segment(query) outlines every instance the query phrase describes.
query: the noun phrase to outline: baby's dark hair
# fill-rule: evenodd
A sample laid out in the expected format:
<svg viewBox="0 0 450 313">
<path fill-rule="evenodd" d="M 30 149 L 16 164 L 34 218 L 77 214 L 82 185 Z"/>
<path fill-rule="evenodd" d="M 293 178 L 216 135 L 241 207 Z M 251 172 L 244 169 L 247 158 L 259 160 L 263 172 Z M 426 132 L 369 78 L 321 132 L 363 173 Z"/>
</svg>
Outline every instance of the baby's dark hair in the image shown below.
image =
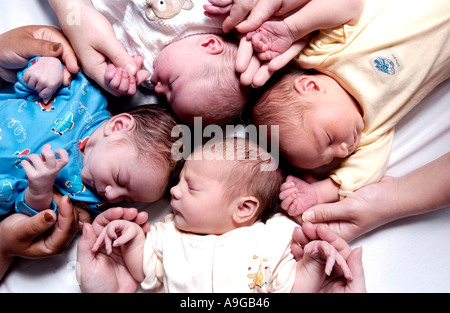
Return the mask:
<svg viewBox="0 0 450 313">
<path fill-rule="evenodd" d="M 278 124 L 282 121 L 287 124 L 293 121 L 297 122 L 303 120 L 303 113 L 306 106 L 301 106 L 298 100 L 298 93 L 295 92 L 294 81 L 296 77 L 313 74 L 300 68 L 291 62 L 289 65 L 274 73 L 268 82 L 262 87 L 252 90 L 249 99 L 249 103 L 245 113 L 248 120 L 255 123 L 257 125 L 266 124 L 270 125 L 271 123 Z"/>
<path fill-rule="evenodd" d="M 145 158 L 161 162 L 161 165 L 167 165 L 170 171 L 169 182 L 173 179 L 171 177 L 178 174 L 174 172 L 178 169 L 178 162 L 173 158 L 171 153 L 172 147 L 179 137 L 172 137 L 172 129 L 177 126 L 177 123 L 172 115 L 164 108 L 158 105 L 142 105 L 131 109 L 127 113 L 131 115 L 135 121 L 135 126 L 129 135 L 129 140 L 136 146 L 139 158 Z"/>
</svg>

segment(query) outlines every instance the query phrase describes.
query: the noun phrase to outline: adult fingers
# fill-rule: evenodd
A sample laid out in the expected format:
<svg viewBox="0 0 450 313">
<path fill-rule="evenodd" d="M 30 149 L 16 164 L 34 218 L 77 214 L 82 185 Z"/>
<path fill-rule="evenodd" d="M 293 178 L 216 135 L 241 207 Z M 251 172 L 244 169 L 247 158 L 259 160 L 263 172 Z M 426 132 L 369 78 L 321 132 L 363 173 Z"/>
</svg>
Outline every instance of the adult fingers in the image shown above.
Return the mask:
<svg viewBox="0 0 450 313">
<path fill-rule="evenodd" d="M 21 231 L 20 237 L 22 241 L 30 241 L 37 237 L 45 232 L 53 226 L 56 220 L 56 214 L 51 210 L 44 210 L 35 215 L 25 219 L 24 218 L 20 227 Z"/>
<path fill-rule="evenodd" d="M 244 20 L 248 13 L 253 9 L 254 5 L 254 1 L 252 0 L 243 0 L 236 4 L 236 2 L 231 8 L 229 15 L 224 21 L 222 25 L 222 27 L 223 31 L 227 33 L 227 32 L 231 31 L 234 27 Z"/>
<path fill-rule="evenodd" d="M 65 66 L 70 73 L 76 73 L 80 71 L 75 53 L 70 44 L 61 32 L 56 28 L 49 26 L 35 26 L 32 31 L 34 42 L 30 41 L 29 44 L 32 47 L 29 49 L 27 48 L 28 53 L 34 54 L 30 57 L 39 55 L 46 56 L 60 56 Z"/>
<path fill-rule="evenodd" d="M 279 6 L 274 6 L 273 0 L 259 0 L 254 8 L 250 8 L 251 11 L 249 15 L 246 20 L 242 22 L 238 25 L 236 27 L 237 30 L 242 33 L 246 33 L 255 30 L 259 27 L 272 16 L 275 12 L 279 10 Z"/>
<path fill-rule="evenodd" d="M 303 41 L 296 41 L 289 49 L 269 62 L 269 71 L 273 73 L 274 72 L 279 70 L 285 66 L 296 56 L 297 56 L 304 47 L 306 43 Z"/>
<path fill-rule="evenodd" d="M 124 215 L 124 209 L 120 207 L 115 207 L 107 210 L 98 215 L 93 222 L 92 225 L 96 233 L 98 236 L 103 229 L 110 221 L 122 218 Z"/>
<path fill-rule="evenodd" d="M 346 205 L 344 200 L 333 203 L 329 203 L 316 205 L 310 208 L 304 212 L 302 217 L 304 221 L 315 223 L 328 222 L 340 220 L 347 220 L 351 218 L 349 215 L 349 211 Z"/>
<path fill-rule="evenodd" d="M 347 282 L 348 290 L 352 292 L 363 293 L 367 292 L 366 289 L 365 277 L 362 260 L 362 248 L 355 248 L 351 253 L 347 260 L 348 266 L 352 274 L 353 278 L 352 280 Z"/>
<path fill-rule="evenodd" d="M 62 196 L 56 204 L 58 208 L 58 219 L 54 229 L 51 234 L 45 239 L 45 244 L 51 251 L 58 252 L 64 249 L 71 241 L 76 233 L 78 229 L 78 213 L 74 208 L 68 196 Z"/>
<path fill-rule="evenodd" d="M 242 37 L 239 44 L 238 51 L 236 56 L 236 60 L 235 67 L 236 71 L 240 73 L 244 73 L 248 68 L 252 60 L 253 56 L 253 46 L 251 40 L 248 40 L 245 36 L 243 37 Z"/>
<path fill-rule="evenodd" d="M 96 235 L 93 226 L 88 223 L 83 224 L 82 235 L 78 243 L 77 250 L 77 259 L 80 264 L 89 264 L 95 260 L 95 254 L 92 250 L 96 241 L 97 236 Z"/>
<path fill-rule="evenodd" d="M 259 68 L 257 72 L 254 76 L 253 81 L 253 86 L 257 88 L 262 86 L 269 80 L 273 73 L 269 68 L 269 64 L 266 62 L 267 63 L 263 63 L 261 67 Z"/>
<path fill-rule="evenodd" d="M 293 239 L 299 243 L 300 245 L 305 246 L 309 241 L 318 240 L 323 240 L 329 243 L 346 259 L 347 259 L 351 252 L 351 249 L 347 242 L 327 227 L 323 225 L 318 225 L 307 222 L 304 222 L 300 230 L 295 230 L 293 234 Z"/>
<path fill-rule="evenodd" d="M 128 53 L 119 41 L 114 41 L 106 44 L 102 44 L 97 47 L 98 51 L 102 53 L 117 67 L 122 68 L 131 76 L 135 76 L 139 69 L 133 57 L 128 54 Z"/>
<path fill-rule="evenodd" d="M 316 228 L 315 232 L 320 239 L 326 241 L 332 245 L 346 260 L 351 252 L 351 248 L 348 244 L 343 238 L 339 236 L 329 228 L 323 225 L 314 225 L 310 223 L 305 223 L 304 226 L 306 225 L 307 229 L 306 231 L 308 235 L 313 233 L 308 231 L 314 227 Z"/>
</svg>

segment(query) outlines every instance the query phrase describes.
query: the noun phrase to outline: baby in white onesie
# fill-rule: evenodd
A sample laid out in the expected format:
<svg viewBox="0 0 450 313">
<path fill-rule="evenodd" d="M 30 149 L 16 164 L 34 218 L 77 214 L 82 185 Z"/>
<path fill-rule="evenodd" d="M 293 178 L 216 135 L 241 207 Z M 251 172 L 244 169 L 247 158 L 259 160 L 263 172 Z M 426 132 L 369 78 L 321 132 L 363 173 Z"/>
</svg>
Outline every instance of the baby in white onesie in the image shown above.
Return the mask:
<svg viewBox="0 0 450 313">
<path fill-rule="evenodd" d="M 241 86 L 234 66 L 238 45 L 237 39 L 222 36 L 222 21 L 204 16 L 203 5 L 209 2 L 205 0 L 197 1 L 187 0 L 175 1 L 118 0 L 114 1 L 98 0 L 91 0 L 93 6 L 107 18 L 113 27 L 117 38 L 124 46 L 131 56 L 143 56 L 143 68 L 149 72 L 151 79 L 144 82 L 144 86 L 155 90 L 156 93 L 164 95 L 176 116 L 184 122 L 192 123 L 195 116 L 202 116 L 204 124 L 224 124 L 232 121 L 241 111 L 245 103 L 248 88 Z M 125 94 L 136 81 L 126 71 L 109 64 L 105 74 L 105 80 L 120 93 Z"/>
<path fill-rule="evenodd" d="M 179 183 L 171 189 L 173 213 L 154 225 L 146 236 L 139 225 L 125 220 L 115 220 L 107 225 L 96 241 L 93 252 L 105 243 L 107 253 L 111 252 L 113 247 L 120 247 L 125 264 L 132 275 L 144 289 L 162 289 L 166 292 L 317 292 L 325 279 L 331 272 L 335 263 L 342 269 L 346 278 L 351 279 L 352 275 L 343 257 L 326 241 L 312 241 L 305 245 L 303 258 L 297 262 L 291 253 L 292 233 L 297 224 L 282 214 L 275 214 L 279 204 L 278 192 L 284 177 L 280 169 L 274 169 L 275 159 L 256 144 L 245 139 L 232 138 L 214 143 L 209 143 L 193 152 L 182 170 Z"/>
</svg>

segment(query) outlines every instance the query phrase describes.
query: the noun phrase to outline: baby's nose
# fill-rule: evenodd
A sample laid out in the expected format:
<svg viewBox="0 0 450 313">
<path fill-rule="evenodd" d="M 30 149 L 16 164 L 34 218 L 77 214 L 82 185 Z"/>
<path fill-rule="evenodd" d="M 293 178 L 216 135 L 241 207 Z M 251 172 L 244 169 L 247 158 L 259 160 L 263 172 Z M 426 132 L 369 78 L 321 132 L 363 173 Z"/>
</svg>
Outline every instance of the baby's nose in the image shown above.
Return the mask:
<svg viewBox="0 0 450 313">
<path fill-rule="evenodd" d="M 349 148 L 347 143 L 340 143 L 335 150 L 335 157 L 342 158 L 348 156 L 349 152 Z"/>
<path fill-rule="evenodd" d="M 165 96 L 166 92 L 167 94 L 168 88 L 160 82 L 158 82 L 155 87 L 155 92 L 158 94 L 164 94 Z"/>
<path fill-rule="evenodd" d="M 180 188 L 178 188 L 178 185 L 175 186 L 170 189 L 170 192 L 173 198 L 178 199 L 180 199 L 182 195 Z"/>
<path fill-rule="evenodd" d="M 105 191 L 105 197 L 109 202 L 113 203 L 121 201 L 122 197 L 122 195 L 115 189 L 111 186 L 106 186 Z"/>
</svg>

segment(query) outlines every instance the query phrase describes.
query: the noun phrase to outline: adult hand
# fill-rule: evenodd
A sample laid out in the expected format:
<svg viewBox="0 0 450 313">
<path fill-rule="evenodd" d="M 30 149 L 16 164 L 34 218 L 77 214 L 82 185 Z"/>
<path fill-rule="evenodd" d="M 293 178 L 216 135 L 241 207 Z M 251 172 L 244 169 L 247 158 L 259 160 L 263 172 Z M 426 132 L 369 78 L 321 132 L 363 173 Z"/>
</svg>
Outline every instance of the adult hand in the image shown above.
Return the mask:
<svg viewBox="0 0 450 313">
<path fill-rule="evenodd" d="M 237 26 L 241 22 L 245 19 L 249 12 L 254 8 L 258 1 L 259 0 L 209 0 L 210 4 L 204 5 L 205 15 L 214 18 L 224 19 L 222 26 L 223 31 L 227 33 Z"/>
<path fill-rule="evenodd" d="M 351 249 L 347 242 L 328 228 L 323 225 L 316 225 L 309 223 L 304 223 L 302 228 L 295 228 L 293 235 L 293 243 L 291 246 L 291 251 L 297 261 L 303 256 L 303 247 L 311 241 L 316 240 L 323 240 L 329 243 L 346 259 L 353 278 L 349 280 L 345 278 L 342 272 L 334 272 L 332 276 L 328 277 L 325 281 L 320 290 L 322 292 L 366 292 L 364 271 L 362 264 L 362 252 L 361 248 Z"/>
<path fill-rule="evenodd" d="M 295 42 L 287 51 L 271 60 L 270 62 L 262 62 L 255 56 L 252 42 L 245 37 L 243 37 L 240 42 L 236 59 L 235 67 L 237 72 L 241 73 L 240 80 L 241 84 L 245 86 L 251 85 L 256 88 L 263 86 L 270 78 L 272 74 L 285 66 L 301 51 L 306 44 L 306 39 Z"/>
<path fill-rule="evenodd" d="M 71 74 L 79 71 L 75 54 L 70 45 L 60 31 L 53 27 L 49 26 L 42 26 L 30 25 L 13 29 L 0 35 L 0 77 L 6 81 L 13 83 L 17 80 L 16 70 L 21 69 L 26 67 L 30 59 L 37 56 L 61 57 L 65 65 L 64 79 L 63 83 L 66 87 L 69 83 Z"/>
<path fill-rule="evenodd" d="M 135 292 L 139 283 L 134 280 L 124 263 L 123 259 L 118 249 L 113 249 L 112 253 L 108 255 L 105 251 L 91 252 L 97 237 L 92 225 L 88 224 L 84 224 L 83 228 L 83 232 L 78 244 L 77 255 L 78 264 L 77 269 L 77 277 L 82 292 L 102 292 L 106 293 L 113 292 Z"/>
<path fill-rule="evenodd" d="M 140 69 L 143 64 L 137 64 L 134 58 L 130 56 L 122 45 L 117 39 L 112 26 L 106 18 L 91 5 L 90 1 L 80 0 L 49 0 L 57 15 L 63 31 L 71 43 L 85 74 L 97 82 L 107 91 L 116 96 L 122 95 L 105 81 L 105 74 L 108 66 L 108 62 L 112 62 L 117 68 L 122 68 L 127 71 L 129 75 L 136 77 L 136 85 L 138 86 L 149 77 L 148 71 Z M 73 20 L 74 6 L 78 11 L 78 20 Z"/>
<path fill-rule="evenodd" d="M 326 279 L 319 292 L 328 293 L 363 293 L 367 292 L 366 289 L 365 278 L 363 266 L 362 261 L 362 248 L 355 248 L 349 256 L 347 260 L 347 264 L 352 274 L 353 278 L 351 281 L 342 276 L 333 277 Z"/>
<path fill-rule="evenodd" d="M 4 219 L 0 224 L 0 255 L 1 265 L 0 278 L 9 265 L 16 256 L 27 258 L 38 258 L 45 257 L 59 253 L 70 243 L 78 228 L 78 214 L 71 204 L 68 197 L 65 196 L 54 200 L 58 207 L 58 219 L 52 210 L 48 210 L 42 211 L 31 217 L 18 213 L 13 214 Z"/>
<path fill-rule="evenodd" d="M 92 225 L 86 223 L 83 227 L 83 233 L 78 244 L 77 257 L 79 264 L 77 268 L 77 275 L 82 292 L 135 292 L 139 283 L 134 280 L 131 274 L 126 267 L 123 260 L 119 248 L 114 248 L 112 253 L 108 255 L 104 249 L 97 252 L 92 252 L 92 249 L 98 236 L 106 225 L 113 220 L 120 219 L 131 220 L 142 226 L 144 232 L 150 231 L 150 226 L 147 221 L 148 217 L 147 212 L 139 212 L 133 208 L 113 208 L 104 212 L 97 216 Z"/>
<path fill-rule="evenodd" d="M 282 17 L 299 7 L 299 0 L 209 0 L 210 4 L 204 6 L 206 16 L 224 19 L 222 26 L 224 32 L 228 32 L 235 28 L 242 33 L 247 33 L 255 30 L 271 17 Z"/>
<path fill-rule="evenodd" d="M 334 203 L 320 204 L 312 207 L 303 213 L 301 217 L 303 221 L 326 225 L 332 230 L 346 240 L 349 241 L 373 229 L 397 218 L 393 209 L 394 201 L 397 190 L 394 177 L 384 177 L 379 183 L 366 186 L 351 194 L 344 199 Z"/>
<path fill-rule="evenodd" d="M 305 221 L 325 224 L 346 240 L 350 240 L 388 222 L 401 218 L 430 212 L 450 205 L 450 194 L 447 189 L 450 184 L 450 178 L 448 174 L 450 167 L 450 152 L 402 177 L 397 178 L 391 177 L 385 177 L 378 183 L 368 185 L 351 194 L 341 201 L 334 203 L 317 205 L 304 212 L 301 218 Z"/>
</svg>

